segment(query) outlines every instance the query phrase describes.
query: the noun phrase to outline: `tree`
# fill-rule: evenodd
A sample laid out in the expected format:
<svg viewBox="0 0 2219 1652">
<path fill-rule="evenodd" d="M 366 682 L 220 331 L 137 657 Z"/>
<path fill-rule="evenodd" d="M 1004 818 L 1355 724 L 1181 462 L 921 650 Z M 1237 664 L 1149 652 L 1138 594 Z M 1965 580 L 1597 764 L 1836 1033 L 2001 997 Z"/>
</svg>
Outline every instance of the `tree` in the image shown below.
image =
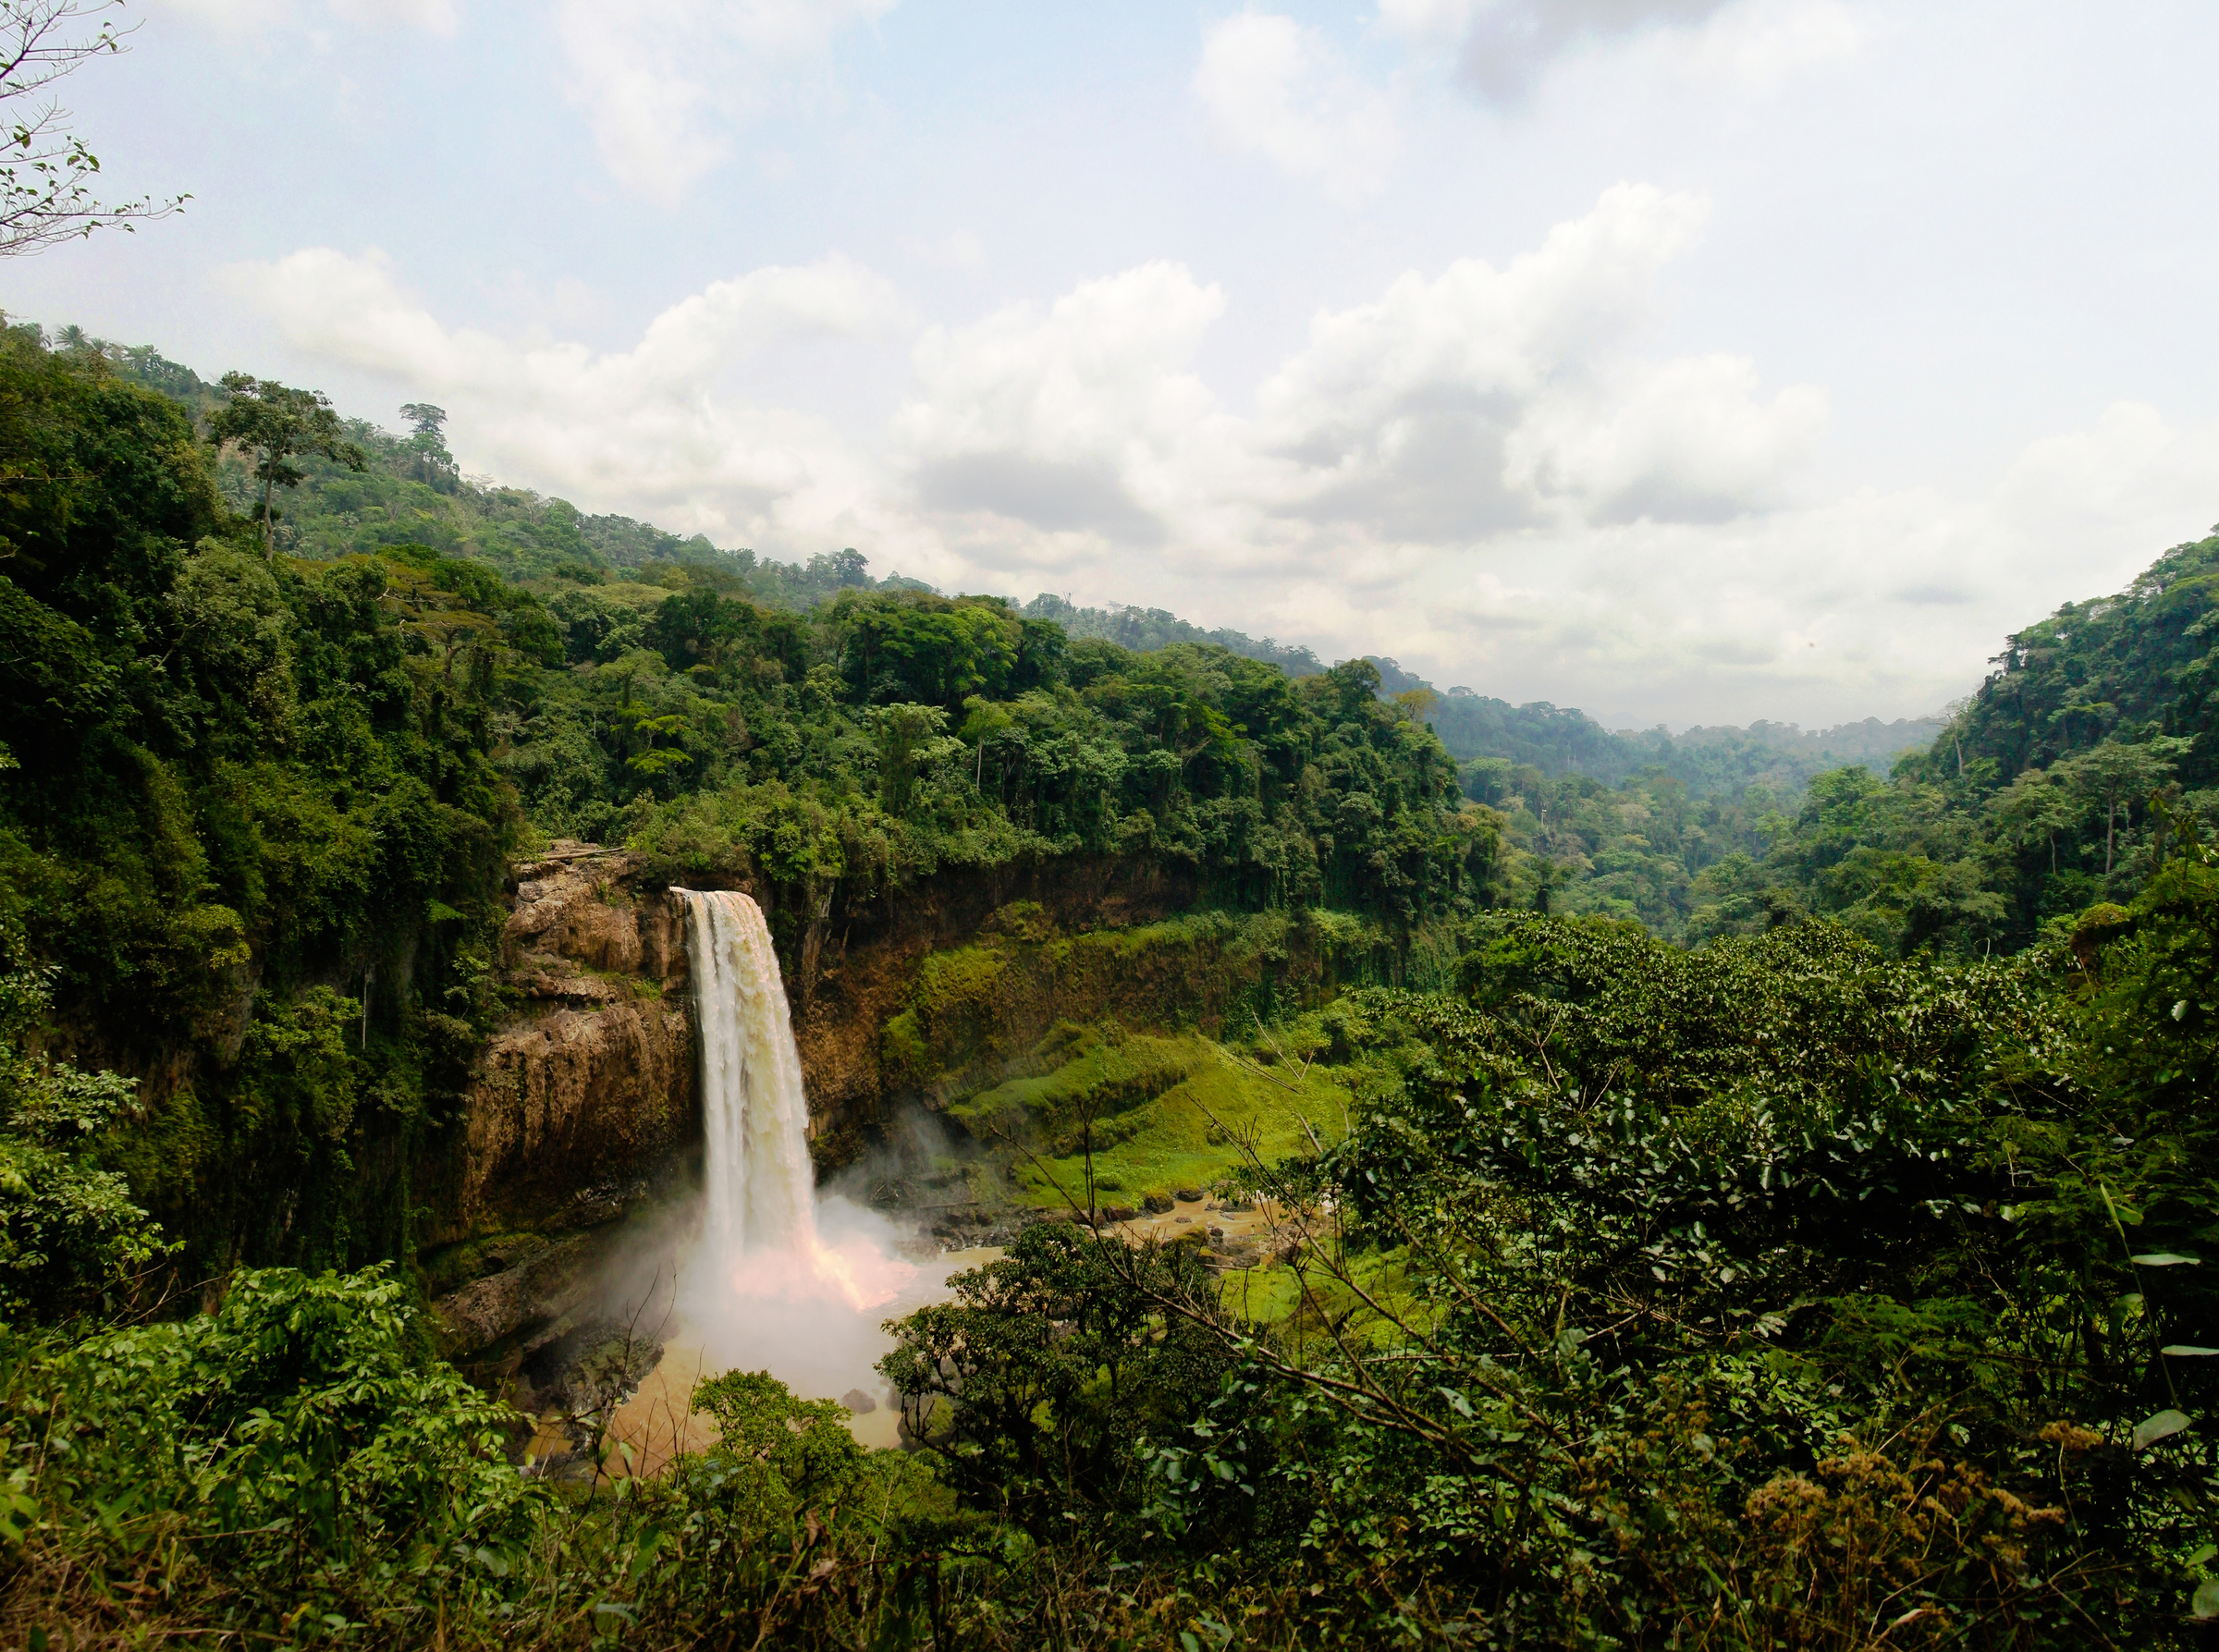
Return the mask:
<svg viewBox="0 0 2219 1652">
<path fill-rule="evenodd" d="M 444 440 L 444 424 L 447 416 L 445 410 L 429 403 L 413 402 L 402 406 L 399 410 L 410 422 L 412 434 L 406 446 L 429 461 L 444 468 L 453 469 L 455 461 Z"/>
<path fill-rule="evenodd" d="M 949 716 L 938 706 L 904 703 L 886 706 L 879 714 L 881 807 L 889 815 L 900 816 L 906 812 L 916 775 L 938 747 L 961 745 L 943 737 Z"/>
<path fill-rule="evenodd" d="M 183 194 L 156 203 L 150 196 L 117 205 L 103 205 L 92 195 L 90 184 L 101 163 L 81 139 L 67 131 L 68 112 L 50 99 L 29 107 L 13 122 L 0 121 L 0 145 L 7 153 L 0 168 L 0 257 L 27 254 L 106 226 L 133 231 L 137 221 L 164 218 L 182 209 Z M 71 27 L 119 7 L 120 0 L 98 0 L 87 8 L 76 0 L 0 0 L 0 102 L 31 99 L 93 57 L 121 53 L 122 39 L 112 24 L 103 19 L 89 38 Z"/>
<path fill-rule="evenodd" d="M 2051 772 L 2103 809 L 2106 822 L 2104 875 L 2108 878 L 2113 869 L 2117 820 L 2122 805 L 2130 808 L 2132 800 L 2158 787 L 2171 777 L 2176 761 L 2188 753 L 2194 742 L 2189 738 L 2156 737 L 2134 745 L 2109 739 L 2053 765 Z"/>
<path fill-rule="evenodd" d="M 2028 768 L 2015 777 L 2010 786 L 1992 798 L 1988 805 L 2004 840 L 2017 847 L 2039 840 L 2047 843 L 2053 874 L 2057 870 L 2056 834 L 2070 830 L 2079 823 L 2089 806 L 2066 781 L 2070 777 L 2055 769 Z"/>
<path fill-rule="evenodd" d="M 0 974 L 0 1316 L 52 1317 L 82 1306 L 156 1264 L 175 1248 L 136 1203 L 123 1174 L 101 1169 L 91 1141 L 129 1107 L 137 1081 L 106 1071 L 88 1073 L 34 1052 L 35 1034 L 51 1000 L 52 969 L 16 968 Z"/>
<path fill-rule="evenodd" d="M 274 559 L 274 488 L 297 486 L 306 473 L 291 461 L 297 457 L 320 456 L 361 471 L 366 460 L 359 446 L 342 439 L 343 426 L 324 393 L 289 387 L 237 372 L 226 373 L 220 383 L 229 398 L 208 418 L 208 434 L 218 447 L 232 443 L 252 458 L 254 478 L 263 484 L 258 510 L 263 526 L 266 558 Z"/>
</svg>

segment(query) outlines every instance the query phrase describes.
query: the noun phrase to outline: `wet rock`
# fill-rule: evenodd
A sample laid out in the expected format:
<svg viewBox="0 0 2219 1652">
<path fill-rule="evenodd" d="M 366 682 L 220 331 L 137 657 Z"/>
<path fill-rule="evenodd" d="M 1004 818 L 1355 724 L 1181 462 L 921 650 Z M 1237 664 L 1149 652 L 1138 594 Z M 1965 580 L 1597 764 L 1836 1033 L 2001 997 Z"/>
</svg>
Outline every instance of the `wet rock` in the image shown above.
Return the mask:
<svg viewBox="0 0 2219 1652">
<path fill-rule="evenodd" d="M 680 1001 L 624 1000 L 584 1011 L 568 1006 L 496 1034 L 482 1056 L 447 1166 L 440 1222 L 426 1235 L 435 1244 L 494 1228 L 575 1229 L 611 1221 L 647 1194 L 651 1178 L 672 1169 L 693 1139 L 695 1064 L 690 1022 Z"/>
<path fill-rule="evenodd" d="M 1197 1187 L 1188 1187 L 1177 1190 L 1175 1196 L 1178 1201 L 1188 1203 L 1198 1203 L 1204 1199 L 1204 1191 Z"/>
<path fill-rule="evenodd" d="M 511 967 L 528 952 L 577 961 L 591 970 L 620 973 L 638 973 L 648 949 L 643 936 L 641 912 L 649 910 L 649 926 L 669 924 L 661 901 L 637 902 L 628 882 L 636 874 L 632 855 L 596 851 L 588 844 L 558 843 L 546 860 L 520 869 L 516 904 L 502 930 L 503 951 Z"/>
<path fill-rule="evenodd" d="M 840 1402 L 852 1414 L 865 1414 L 873 1413 L 878 1408 L 874 1398 L 858 1388 L 850 1389 L 840 1397 Z"/>
<path fill-rule="evenodd" d="M 1143 1208 L 1150 1214 L 1161 1214 L 1172 1210 L 1173 1201 L 1170 1195 L 1158 1192 L 1150 1192 L 1143 1198 Z"/>
<path fill-rule="evenodd" d="M 1114 1205 L 1101 1207 L 1101 1215 L 1104 1219 L 1112 1223 L 1134 1220 L 1139 1213 L 1132 1206 Z"/>
<path fill-rule="evenodd" d="M 620 1320 L 595 1318 L 572 1326 L 533 1351 L 522 1363 L 518 1401 L 522 1409 L 557 1412 L 581 1419 L 604 1419 L 632 1396 L 663 1358 L 662 1341 Z"/>
<path fill-rule="evenodd" d="M 488 1348 L 525 1328 L 534 1319 L 559 1314 L 563 1302 L 580 1287 L 597 1250 L 586 1235 L 575 1235 L 561 1242 L 542 1246 L 515 1266 L 476 1280 L 435 1302 L 432 1306 L 446 1333 L 451 1352 L 459 1356 Z"/>
</svg>

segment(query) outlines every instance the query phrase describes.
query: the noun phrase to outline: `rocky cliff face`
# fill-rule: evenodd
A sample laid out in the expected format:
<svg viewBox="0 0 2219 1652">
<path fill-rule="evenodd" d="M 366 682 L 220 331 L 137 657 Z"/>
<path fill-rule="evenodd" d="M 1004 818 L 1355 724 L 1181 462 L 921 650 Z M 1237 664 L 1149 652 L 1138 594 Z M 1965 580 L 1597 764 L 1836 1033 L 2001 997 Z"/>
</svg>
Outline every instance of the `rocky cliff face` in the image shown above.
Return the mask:
<svg viewBox="0 0 2219 1652">
<path fill-rule="evenodd" d="M 624 1216 L 689 1186 L 698 1133 L 697 1066 L 680 913 L 666 891 L 643 879 L 630 857 L 579 844 L 558 844 L 546 859 L 516 867 L 513 909 L 502 931 L 502 986 L 514 1010 L 481 1052 L 460 1125 L 416 1180 L 433 1216 L 422 1231 L 423 1261 L 456 1352 L 472 1353 L 520 1339 L 509 1363 L 529 1356 L 534 1334 L 567 1335 L 596 1265 L 614 1245 Z"/>
<path fill-rule="evenodd" d="M 1185 910 L 1195 894 L 1190 884 L 1156 867 L 1102 861 L 1001 869 L 989 875 L 943 875 L 890 899 L 804 924 L 774 925 L 797 930 L 792 946 L 779 936 L 809 1095 L 813 1147 L 820 1165 L 830 1169 L 854 1157 L 897 1107 L 920 1096 L 910 1072 L 888 1058 L 884 1031 L 909 1005 L 926 961 L 933 954 L 969 945 L 994 928 L 997 916 L 1024 902 L 1031 923 L 1063 933 L 1129 928 Z M 1089 1014 L 1086 1005 L 1073 1004 L 1071 1013 Z"/>
<path fill-rule="evenodd" d="M 450 1244 L 496 1231 L 577 1230 L 610 1219 L 678 1174 L 696 1132 L 695 1049 L 685 996 L 686 959 L 674 904 L 663 891 L 641 888 L 627 858 L 574 845 L 518 870 L 514 909 L 502 932 L 504 985 L 517 1008 L 480 1057 L 462 1121 L 434 1174 L 435 1222 L 422 1236 L 428 1245 Z"/>
</svg>

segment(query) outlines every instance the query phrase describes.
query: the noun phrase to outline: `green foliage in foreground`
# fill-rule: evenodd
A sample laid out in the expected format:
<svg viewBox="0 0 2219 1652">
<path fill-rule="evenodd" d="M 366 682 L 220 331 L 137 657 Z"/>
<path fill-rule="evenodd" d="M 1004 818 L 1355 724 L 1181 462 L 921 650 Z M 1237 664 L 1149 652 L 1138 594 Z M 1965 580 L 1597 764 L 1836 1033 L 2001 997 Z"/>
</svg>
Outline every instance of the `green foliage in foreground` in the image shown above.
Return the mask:
<svg viewBox="0 0 2219 1652">
<path fill-rule="evenodd" d="M 751 1644 L 835 1646 L 2188 1646 L 2219 1609 L 2214 1543 L 2219 1297 L 2203 1262 L 2219 1233 L 2212 1099 L 2219 1071 L 2219 863 L 2191 842 L 2129 906 L 2091 912 L 2069 947 L 1960 967 L 1890 960 L 1844 927 L 1817 922 L 1684 953 L 1624 925 L 1529 916 L 1495 920 L 1466 959 L 1460 995 L 1363 989 L 1335 1006 L 1328 1060 L 1355 1093 L 1349 1125 L 1287 1156 L 1252 1156 L 1232 1189 L 1271 1202 L 1293 1311 L 1246 1321 L 1191 1244 L 1133 1247 L 1071 1224 L 1041 1224 L 900 1329 L 883 1369 L 901 1389 L 915 1454 L 859 1451 L 831 1409 L 742 1373 L 704 1387 L 721 1444 L 623 1492 L 556 1494 L 499 1459 L 498 1414 L 417 1350 L 387 1281 L 241 1275 L 215 1312 L 178 1324 L 15 1338 L 6 1415 L 6 1627 L 85 1646 L 228 1631 L 362 1645 L 680 1645 L 732 1634 Z"/>
</svg>

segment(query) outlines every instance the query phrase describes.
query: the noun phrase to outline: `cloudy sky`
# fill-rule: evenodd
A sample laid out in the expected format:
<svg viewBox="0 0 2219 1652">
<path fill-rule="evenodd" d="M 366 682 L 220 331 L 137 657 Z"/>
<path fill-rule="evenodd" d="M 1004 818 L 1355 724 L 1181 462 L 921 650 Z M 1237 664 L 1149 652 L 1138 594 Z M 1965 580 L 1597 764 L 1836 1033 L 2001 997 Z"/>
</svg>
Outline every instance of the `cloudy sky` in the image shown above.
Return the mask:
<svg viewBox="0 0 2219 1652">
<path fill-rule="evenodd" d="M 1369 0 L 1364 4 L 1044 6 L 986 0 L 148 0 L 129 55 L 80 73 L 67 98 L 117 190 L 192 193 L 184 216 L 0 269 L 0 307 L 161 349 L 211 375 L 234 367 L 326 387 L 344 411 L 396 426 L 401 401 L 438 401 L 466 470 L 785 558 L 846 546 L 947 589 L 1139 602 L 1342 655 L 1381 652 L 1444 684 L 1586 707 L 1615 724 L 1919 715 L 1969 690 L 2005 633 L 2068 598 L 2103 593 L 2219 517 L 2219 374 L 2213 371 L 2219 10 L 2206 4 L 1871 0 Z"/>
</svg>

